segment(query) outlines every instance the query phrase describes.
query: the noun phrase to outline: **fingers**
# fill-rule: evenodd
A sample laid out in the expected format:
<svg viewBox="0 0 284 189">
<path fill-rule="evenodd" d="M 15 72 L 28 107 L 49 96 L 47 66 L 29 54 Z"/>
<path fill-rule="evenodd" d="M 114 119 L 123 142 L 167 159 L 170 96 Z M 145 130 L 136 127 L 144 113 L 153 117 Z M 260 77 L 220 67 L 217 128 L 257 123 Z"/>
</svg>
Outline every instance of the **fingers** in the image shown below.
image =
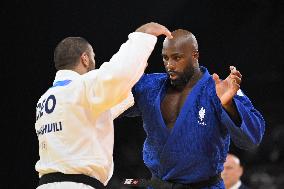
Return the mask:
<svg viewBox="0 0 284 189">
<path fill-rule="evenodd" d="M 236 84 L 240 85 L 241 81 L 241 78 L 235 75 L 230 75 L 230 80 L 231 78 L 232 83 L 236 83 Z"/>
<path fill-rule="evenodd" d="M 237 67 L 231 66 L 230 65 L 231 74 L 236 75 L 241 78 L 242 78 L 242 76 L 240 72 L 235 68 Z"/>
<path fill-rule="evenodd" d="M 219 83 L 220 82 L 220 78 L 219 77 L 215 72 L 212 76 L 214 81 L 216 82 L 214 83 Z"/>
<path fill-rule="evenodd" d="M 236 91 L 240 89 L 240 83 L 238 83 L 235 79 L 231 79 L 233 80 L 230 80 L 232 86 L 235 91 L 236 89 Z"/>
<path fill-rule="evenodd" d="M 137 29 L 136 28 L 136 32 L 141 32 L 150 34 L 156 36 L 164 35 L 170 39 L 173 38 L 170 31 L 164 26 L 160 24 L 152 22 L 150 23 L 148 23 L 141 26 Z"/>
<path fill-rule="evenodd" d="M 235 68 L 237 67 L 231 66 L 230 65 L 230 69 L 231 71 L 230 76 L 229 76 L 232 83 L 232 84 L 236 84 L 238 86 L 240 85 L 242 77 L 241 73 Z"/>
<path fill-rule="evenodd" d="M 236 69 L 236 67 L 232 66 L 230 66 L 230 70 L 233 71 L 237 70 Z"/>
<path fill-rule="evenodd" d="M 150 23 L 149 26 L 150 28 L 149 32 L 150 30 L 149 34 L 156 35 L 154 36 L 164 35 L 168 38 L 171 39 L 173 38 L 170 31 L 164 26 L 160 24 L 156 23 Z"/>
<path fill-rule="evenodd" d="M 153 32 L 152 34 L 156 36 L 163 35 L 164 35 L 168 38 L 171 39 L 174 37 L 170 34 L 172 33 L 164 26 L 156 23 L 154 24 L 158 24 L 156 26 L 156 28 L 153 28 Z"/>
<path fill-rule="evenodd" d="M 171 34 L 171 33 L 166 27 L 163 34 L 166 35 L 167 38 L 172 39 L 173 37 Z"/>
</svg>

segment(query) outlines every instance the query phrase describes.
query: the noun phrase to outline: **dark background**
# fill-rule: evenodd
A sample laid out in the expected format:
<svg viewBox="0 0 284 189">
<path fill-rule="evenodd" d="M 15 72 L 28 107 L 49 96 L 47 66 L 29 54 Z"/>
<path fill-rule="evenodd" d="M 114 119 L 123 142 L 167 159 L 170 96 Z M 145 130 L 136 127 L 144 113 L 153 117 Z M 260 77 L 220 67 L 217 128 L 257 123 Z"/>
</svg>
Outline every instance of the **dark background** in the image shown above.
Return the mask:
<svg viewBox="0 0 284 189">
<path fill-rule="evenodd" d="M 81 36 L 85 38 L 93 45 L 98 66 L 109 60 L 127 38 L 128 34 L 144 23 L 152 21 L 160 23 L 166 26 L 171 30 L 181 28 L 193 31 L 199 43 L 200 64 L 207 67 L 211 73 L 215 72 L 224 78 L 229 72 L 229 65 L 234 65 L 240 70 L 243 76 L 242 89 L 250 98 L 255 106 L 263 115 L 267 124 L 265 135 L 260 147 L 252 151 L 238 150 L 232 143 L 230 151 L 239 156 L 245 167 L 243 181 L 253 188 L 270 188 L 274 189 L 283 187 L 284 177 L 283 154 L 284 144 L 283 95 L 284 21 L 282 0 L 223 0 L 215 1 L 205 0 L 193 1 L 187 0 L 135 1 L 109 0 L 101 1 L 97 0 L 89 1 L 35 1 L 13 0 L 0 2 L 1 26 L 1 73 L 0 77 L 1 83 L 1 155 L 0 188 L 35 188 L 38 180 L 34 167 L 38 157 L 38 143 L 34 128 L 36 103 L 38 99 L 52 83 L 55 75 L 55 70 L 53 66 L 53 51 L 57 43 L 64 38 L 70 36 Z M 113 177 L 109 184 L 110 188 L 121 188 L 118 183 L 124 178 L 146 178 L 151 176 L 143 163 L 141 150 L 145 135 L 140 118 L 122 118 L 115 121 L 115 142 L 114 153 L 115 169 Z M 147 73 L 164 71 L 161 56 L 161 45 L 163 38 L 159 38 L 156 48 L 150 58 Z"/>
</svg>

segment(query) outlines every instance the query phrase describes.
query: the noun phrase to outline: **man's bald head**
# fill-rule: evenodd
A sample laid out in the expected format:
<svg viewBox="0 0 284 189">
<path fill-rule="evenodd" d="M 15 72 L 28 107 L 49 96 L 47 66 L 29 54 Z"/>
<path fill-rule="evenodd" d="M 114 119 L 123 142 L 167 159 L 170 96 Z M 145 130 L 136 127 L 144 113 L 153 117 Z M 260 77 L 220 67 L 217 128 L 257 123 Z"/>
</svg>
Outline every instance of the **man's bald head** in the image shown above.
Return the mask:
<svg viewBox="0 0 284 189">
<path fill-rule="evenodd" d="M 164 45 L 174 44 L 172 43 L 179 45 L 179 44 L 183 44 L 185 43 L 192 46 L 192 50 L 194 51 L 198 51 L 198 44 L 195 36 L 189 31 L 182 29 L 178 29 L 172 32 L 172 34 L 173 38 L 171 39 L 167 38 L 165 39 L 163 45 L 166 46 Z"/>
<path fill-rule="evenodd" d="M 229 188 L 237 183 L 240 179 L 243 173 L 243 168 L 241 165 L 240 161 L 238 157 L 232 154 L 228 154 L 226 158 L 226 160 L 224 164 L 224 170 L 223 170 L 221 175 L 224 181 L 226 188 Z"/>
<path fill-rule="evenodd" d="M 240 161 L 239 158 L 232 154 L 228 154 L 226 160 L 227 161 L 233 161 L 236 165 L 240 165 Z"/>
</svg>

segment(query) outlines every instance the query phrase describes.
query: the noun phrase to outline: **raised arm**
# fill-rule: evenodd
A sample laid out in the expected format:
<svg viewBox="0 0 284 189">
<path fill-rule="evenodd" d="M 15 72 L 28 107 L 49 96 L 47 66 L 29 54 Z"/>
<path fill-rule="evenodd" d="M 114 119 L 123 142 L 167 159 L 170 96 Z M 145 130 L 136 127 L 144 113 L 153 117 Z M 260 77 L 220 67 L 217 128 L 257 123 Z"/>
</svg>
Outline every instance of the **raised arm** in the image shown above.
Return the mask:
<svg viewBox="0 0 284 189">
<path fill-rule="evenodd" d="M 217 97 L 218 95 L 223 109 L 221 117 L 221 123 L 227 127 L 234 144 L 240 148 L 246 149 L 250 149 L 258 146 L 262 139 L 264 132 L 265 128 L 265 124 L 264 120 L 262 116 L 253 106 L 251 102 L 248 97 L 244 95 L 240 89 L 240 85 L 242 76 L 238 70 L 234 67 L 230 67 L 231 72 L 229 76 L 224 80 L 219 79 L 218 75 L 213 74 L 213 79 L 215 80 Z"/>
<path fill-rule="evenodd" d="M 123 100 L 127 98 L 132 88 L 142 75 L 147 65 L 147 61 L 157 41 L 157 36 L 162 35 L 169 37 L 172 37 L 168 29 L 161 25 L 156 23 L 148 23 L 140 27 L 134 32 L 128 35 L 129 39 L 122 45 L 117 53 L 113 56 L 109 62 L 106 62 L 98 69 L 85 74 L 86 94 L 95 115 L 99 114 L 119 103 Z"/>
</svg>

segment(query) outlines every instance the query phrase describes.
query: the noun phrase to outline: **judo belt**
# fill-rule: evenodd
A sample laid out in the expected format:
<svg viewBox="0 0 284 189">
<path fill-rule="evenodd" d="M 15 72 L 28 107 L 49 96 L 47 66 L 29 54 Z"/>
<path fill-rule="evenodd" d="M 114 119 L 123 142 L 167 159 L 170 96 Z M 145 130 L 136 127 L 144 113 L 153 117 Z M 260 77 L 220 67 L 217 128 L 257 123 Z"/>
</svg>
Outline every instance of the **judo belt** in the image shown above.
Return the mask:
<svg viewBox="0 0 284 189">
<path fill-rule="evenodd" d="M 82 183 L 90 186 L 96 189 L 104 189 L 106 188 L 101 182 L 94 178 L 86 175 L 80 174 L 65 174 L 58 172 L 54 172 L 56 173 L 50 173 L 42 175 L 39 181 L 39 185 L 38 186 L 45 184 L 56 182 L 71 182 Z"/>
<path fill-rule="evenodd" d="M 219 182 L 221 179 L 220 173 L 219 175 L 218 175 L 211 177 L 207 180 L 202 181 L 193 183 L 185 184 L 177 183 L 168 181 L 164 181 L 156 177 L 152 177 L 152 179 L 151 180 L 143 179 L 126 179 L 123 184 L 126 185 L 133 187 L 151 187 L 154 189 L 198 189 L 212 186 Z"/>
</svg>

